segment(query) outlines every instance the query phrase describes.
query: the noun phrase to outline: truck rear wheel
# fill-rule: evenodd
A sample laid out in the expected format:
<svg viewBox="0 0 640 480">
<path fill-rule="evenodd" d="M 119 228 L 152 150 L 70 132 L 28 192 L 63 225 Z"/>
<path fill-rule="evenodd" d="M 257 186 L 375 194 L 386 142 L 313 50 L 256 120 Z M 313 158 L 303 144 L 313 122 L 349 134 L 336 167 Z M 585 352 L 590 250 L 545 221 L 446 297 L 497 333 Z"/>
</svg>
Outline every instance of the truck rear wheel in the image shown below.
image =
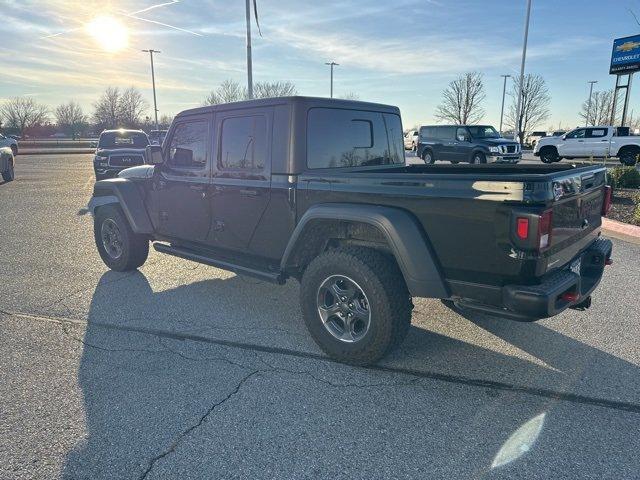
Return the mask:
<svg viewBox="0 0 640 480">
<path fill-rule="evenodd" d="M 621 151 L 619 155 L 619 159 L 622 164 L 626 166 L 634 166 L 637 162 L 639 153 L 640 153 L 638 149 L 632 148 L 626 148 Z"/>
<path fill-rule="evenodd" d="M 327 252 L 314 259 L 307 267 L 301 282 L 301 306 L 306 326 L 318 346 L 329 356 L 341 362 L 358 365 L 373 364 L 404 340 L 410 326 L 412 304 L 410 295 L 398 266 L 393 259 L 374 250 L 365 248 L 346 248 Z"/>
<path fill-rule="evenodd" d="M 128 271 L 136 269 L 144 264 L 147 258 L 149 250 L 149 241 L 147 237 L 133 232 L 128 221 L 118 206 L 112 205 L 107 205 L 97 209 L 94 221 L 94 235 L 97 248 L 104 263 L 111 269 L 117 271 Z"/>
<path fill-rule="evenodd" d="M 425 149 L 422 154 L 422 158 L 426 165 L 427 164 L 434 164 L 435 162 L 435 158 L 431 149 Z"/>
</svg>

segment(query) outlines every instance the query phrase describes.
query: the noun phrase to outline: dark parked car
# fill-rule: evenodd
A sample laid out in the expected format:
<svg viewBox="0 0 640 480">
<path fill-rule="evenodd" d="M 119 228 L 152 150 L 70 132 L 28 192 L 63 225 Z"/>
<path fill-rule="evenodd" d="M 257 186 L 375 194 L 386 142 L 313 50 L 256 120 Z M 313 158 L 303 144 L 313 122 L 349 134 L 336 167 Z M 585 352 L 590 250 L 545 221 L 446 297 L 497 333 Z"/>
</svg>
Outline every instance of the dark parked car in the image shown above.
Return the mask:
<svg viewBox="0 0 640 480">
<path fill-rule="evenodd" d="M 476 164 L 497 162 L 508 163 L 517 163 L 521 158 L 521 149 L 519 143 L 502 137 L 492 126 L 480 125 L 439 125 L 435 126 L 424 126 L 420 128 L 419 142 L 416 154 L 428 164 L 433 164 L 437 159 L 454 163 L 469 163 Z"/>
<path fill-rule="evenodd" d="M 289 277 L 300 280 L 301 313 L 312 336 L 325 352 L 338 360 L 358 364 L 374 362 L 403 340 L 411 324 L 412 296 L 453 300 L 458 307 L 512 320 L 531 321 L 555 315 L 568 308 L 586 309 L 611 255 L 612 243 L 600 237 L 601 216 L 610 205 L 610 191 L 605 185 L 605 168 L 600 166 L 544 165 L 405 165 L 401 118 L 395 106 L 325 98 L 287 97 L 209 106 L 182 112 L 175 118 L 163 146 L 148 146 L 146 165 L 123 170 L 118 178 L 96 182 L 89 209 L 94 218 L 95 245 L 107 267 L 122 272 L 140 267 L 147 258 L 150 241 L 157 251 L 283 285 Z"/>
<path fill-rule="evenodd" d="M 100 135 L 94 159 L 94 171 L 97 180 L 103 179 L 116 176 L 122 170 L 134 166 L 143 164 L 145 149 L 150 143 L 148 138 L 145 132 L 141 130 L 133 130 L 119 129 L 117 130 L 105 130 Z"/>
<path fill-rule="evenodd" d="M 9 182 L 15 179 L 15 157 L 11 148 L 7 147 L 0 147 L 0 174 L 5 182 Z"/>
</svg>

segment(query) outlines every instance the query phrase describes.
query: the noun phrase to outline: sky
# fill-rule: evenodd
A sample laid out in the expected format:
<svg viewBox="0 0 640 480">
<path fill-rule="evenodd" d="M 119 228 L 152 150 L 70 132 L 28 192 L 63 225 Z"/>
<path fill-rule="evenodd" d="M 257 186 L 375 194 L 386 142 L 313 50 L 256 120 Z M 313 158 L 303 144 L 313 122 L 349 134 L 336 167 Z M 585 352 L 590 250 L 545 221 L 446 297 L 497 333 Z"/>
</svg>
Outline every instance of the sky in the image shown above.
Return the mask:
<svg viewBox="0 0 640 480">
<path fill-rule="evenodd" d="M 499 126 L 503 74 L 519 75 L 526 0 L 257 0 L 261 37 L 253 22 L 253 81 L 292 81 L 301 95 L 329 96 L 329 68 L 324 62 L 335 61 L 334 95 L 356 94 L 361 100 L 397 105 L 401 109 L 404 126 L 432 123 L 444 89 L 458 74 L 474 70 L 483 73 L 486 93 L 484 122 Z M 209 92 L 227 78 L 246 84 L 245 2 L 241 0 L 118 0 L 108 1 L 0 0 L 0 101 L 25 94 L 52 107 L 75 99 L 89 115 L 93 104 L 107 86 L 138 87 L 152 105 L 149 55 L 140 51 L 151 48 L 162 51 L 154 57 L 159 114 L 172 114 L 201 104 Z M 598 80 L 594 90 L 612 89 L 616 78 L 607 74 L 613 38 L 640 33 L 640 27 L 628 9 L 640 14 L 640 0 L 533 0 L 526 72 L 543 75 L 551 96 L 551 116 L 540 128 L 575 127 L 580 121 L 578 112 L 589 91 L 588 80 Z M 640 82 L 631 96 L 630 108 L 640 115 Z"/>
</svg>

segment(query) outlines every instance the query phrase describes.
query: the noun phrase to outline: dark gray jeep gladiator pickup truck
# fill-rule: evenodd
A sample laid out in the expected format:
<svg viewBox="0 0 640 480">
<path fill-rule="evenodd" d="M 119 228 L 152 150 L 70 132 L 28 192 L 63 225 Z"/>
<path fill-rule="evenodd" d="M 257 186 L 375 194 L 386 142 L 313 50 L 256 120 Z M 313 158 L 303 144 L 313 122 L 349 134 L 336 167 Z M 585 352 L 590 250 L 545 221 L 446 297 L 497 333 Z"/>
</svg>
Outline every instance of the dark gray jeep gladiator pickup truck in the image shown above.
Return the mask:
<svg viewBox="0 0 640 480">
<path fill-rule="evenodd" d="M 121 272 L 142 266 L 147 257 L 150 243 L 160 252 L 281 284 L 291 277 L 300 281 L 301 314 L 314 340 L 332 358 L 357 365 L 375 362 L 403 340 L 410 326 L 413 296 L 452 301 L 458 307 L 517 321 L 532 321 L 556 315 L 567 308 L 586 309 L 611 257 L 612 242 L 600 237 L 601 218 L 610 205 L 610 191 L 605 185 L 605 169 L 598 166 L 576 168 L 570 165 L 405 165 L 401 118 L 397 107 L 354 101 L 300 97 L 255 100 L 182 111 L 175 119 L 162 146 L 147 146 L 146 164 L 121 171 L 117 178 L 96 182 L 89 209 L 94 217 L 95 242 L 107 267 Z"/>
</svg>

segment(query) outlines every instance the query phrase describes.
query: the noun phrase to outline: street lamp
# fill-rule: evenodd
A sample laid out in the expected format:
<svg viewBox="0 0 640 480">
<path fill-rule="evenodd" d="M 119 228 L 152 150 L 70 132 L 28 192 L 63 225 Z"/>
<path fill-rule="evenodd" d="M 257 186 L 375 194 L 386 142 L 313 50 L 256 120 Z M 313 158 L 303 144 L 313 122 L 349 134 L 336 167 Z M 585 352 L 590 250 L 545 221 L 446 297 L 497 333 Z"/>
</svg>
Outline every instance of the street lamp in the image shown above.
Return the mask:
<svg viewBox="0 0 640 480">
<path fill-rule="evenodd" d="M 503 89 L 502 102 L 500 121 L 500 125 L 499 129 L 500 135 L 502 135 L 503 119 L 504 109 L 506 90 L 506 86 L 507 78 L 511 78 L 511 75 L 501 75 L 504 79 Z"/>
<path fill-rule="evenodd" d="M 155 78 L 154 72 L 153 53 L 161 53 L 161 51 L 150 49 L 146 50 L 141 50 L 150 54 L 151 67 L 152 81 L 153 92 L 154 108 L 155 120 L 156 130 L 159 130 L 158 117 L 158 113 L 156 97 Z"/>
<path fill-rule="evenodd" d="M 585 127 L 588 126 L 589 121 L 589 117 L 591 110 L 592 95 L 593 89 L 593 85 L 599 81 L 587 81 L 590 85 L 590 90 L 586 118 Z"/>
<path fill-rule="evenodd" d="M 324 64 L 330 66 L 330 97 L 333 98 L 333 82 L 334 66 L 338 66 L 339 64 L 332 61 L 333 62 L 327 62 Z"/>
<path fill-rule="evenodd" d="M 251 9 L 250 4 L 250 0 L 246 0 L 246 38 L 247 60 L 247 89 L 248 99 L 253 99 L 253 90 L 252 67 L 251 34 L 251 28 L 250 15 Z"/>
<path fill-rule="evenodd" d="M 518 139 L 521 127 L 521 114 L 520 112 L 522 104 L 523 85 L 524 81 L 524 75 L 528 37 L 530 19 L 531 5 L 531 0 L 527 0 L 527 7 L 525 23 L 523 46 L 520 75 L 516 113 L 516 117 L 515 122 L 516 126 L 514 136 L 514 140 Z"/>
</svg>

